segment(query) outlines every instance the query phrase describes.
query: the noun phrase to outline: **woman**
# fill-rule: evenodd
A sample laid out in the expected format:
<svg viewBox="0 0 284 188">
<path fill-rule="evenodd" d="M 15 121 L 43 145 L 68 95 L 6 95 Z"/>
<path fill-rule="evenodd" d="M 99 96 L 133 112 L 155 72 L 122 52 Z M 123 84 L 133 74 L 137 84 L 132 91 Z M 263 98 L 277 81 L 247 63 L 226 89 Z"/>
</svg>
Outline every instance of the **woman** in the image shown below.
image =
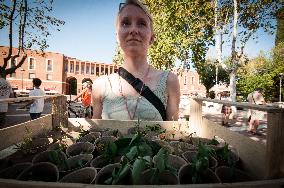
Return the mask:
<svg viewBox="0 0 284 188">
<path fill-rule="evenodd" d="M 80 94 L 79 94 L 75 97 L 74 101 L 77 101 L 79 97 L 80 99 L 81 97 L 81 101 L 84 108 L 84 111 L 85 117 L 92 118 L 92 112 L 93 110 L 91 104 L 92 88 L 92 83 L 89 81 L 87 81 L 82 84 L 83 89 Z"/>
<path fill-rule="evenodd" d="M 232 112 L 232 110 L 231 106 L 225 105 L 223 105 L 221 110 L 222 116 L 222 125 L 225 126 L 229 126 L 229 118 Z M 220 100 L 226 100 L 230 101 L 230 98 L 228 93 L 226 92 L 222 92 L 220 95 Z"/>
<path fill-rule="evenodd" d="M 178 111 L 180 96 L 180 89 L 178 79 L 176 75 L 167 71 L 157 70 L 147 63 L 147 56 L 148 50 L 154 39 L 152 18 L 145 6 L 136 0 L 127 0 L 125 4 L 119 10 L 116 21 L 116 36 L 123 53 L 124 62 L 122 67 L 136 78 L 138 78 L 144 83 L 139 90 L 134 89 L 132 85 L 124 79 L 121 75 L 120 69 L 117 73 L 100 77 L 94 82 L 93 86 L 94 90 L 92 100 L 93 98 L 94 113 L 93 118 L 98 119 L 111 119 L 130 120 L 137 119 L 158 121 L 167 120 L 177 120 L 178 116 Z M 163 108 L 165 108 L 165 119 L 158 109 L 142 95 L 147 85 L 162 103 Z"/>
</svg>

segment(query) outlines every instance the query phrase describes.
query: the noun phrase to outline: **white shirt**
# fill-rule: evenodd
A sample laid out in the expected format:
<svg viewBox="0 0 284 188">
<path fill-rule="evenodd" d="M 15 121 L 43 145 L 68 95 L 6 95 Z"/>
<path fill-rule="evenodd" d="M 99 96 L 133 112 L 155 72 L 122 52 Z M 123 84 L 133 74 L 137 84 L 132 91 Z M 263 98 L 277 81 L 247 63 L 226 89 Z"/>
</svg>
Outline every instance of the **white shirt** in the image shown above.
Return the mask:
<svg viewBox="0 0 284 188">
<path fill-rule="evenodd" d="M 3 78 L 0 78 L 0 99 L 6 99 L 10 97 L 11 93 L 13 93 L 12 87 L 11 86 L 8 81 Z M 5 103 L 1 102 L 0 105 L 0 112 L 7 112 L 8 110 L 8 103 Z"/>
<path fill-rule="evenodd" d="M 40 98 L 42 99 L 37 99 L 31 104 L 30 109 L 30 113 L 41 113 L 43 111 L 44 105 L 44 98 Z M 46 93 L 42 90 L 38 88 L 33 89 L 35 90 L 30 91 L 29 96 L 44 96 L 45 94 Z"/>
</svg>

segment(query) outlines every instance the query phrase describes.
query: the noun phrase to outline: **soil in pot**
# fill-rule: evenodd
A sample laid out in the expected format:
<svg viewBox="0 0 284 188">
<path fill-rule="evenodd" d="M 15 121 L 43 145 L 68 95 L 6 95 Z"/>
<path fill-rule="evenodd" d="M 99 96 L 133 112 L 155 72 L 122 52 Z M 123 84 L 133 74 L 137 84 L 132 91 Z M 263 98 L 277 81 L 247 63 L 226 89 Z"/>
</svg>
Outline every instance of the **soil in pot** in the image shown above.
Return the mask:
<svg viewBox="0 0 284 188">
<path fill-rule="evenodd" d="M 114 130 L 110 130 L 102 131 L 101 134 L 102 132 L 102 137 L 112 136 L 116 138 L 120 138 L 122 135 L 122 134 L 118 129 Z"/>
<path fill-rule="evenodd" d="M 90 133 L 82 137 L 75 142 L 87 142 L 94 143 L 97 138 L 101 137 L 101 133 L 99 132 L 90 132 Z"/>
<path fill-rule="evenodd" d="M 74 156 L 82 154 L 92 154 L 95 148 L 95 147 L 92 143 L 88 142 L 77 142 L 70 146 L 66 149 L 66 154 L 69 156 Z"/>
<path fill-rule="evenodd" d="M 105 156 L 105 155 L 101 155 L 97 157 L 91 161 L 90 166 L 96 168 L 98 172 L 99 170 L 100 172 L 101 168 L 102 168 L 110 164 L 119 163 L 121 158 L 121 156 L 117 156 L 113 158 L 111 158 L 111 159 Z"/>
<path fill-rule="evenodd" d="M 220 179 L 222 183 L 227 183 L 240 182 L 251 181 L 252 179 L 252 177 L 245 172 L 235 168 L 231 168 L 226 166 L 221 166 L 217 168 L 216 168 L 215 172 Z"/>
<path fill-rule="evenodd" d="M 91 184 L 95 179 L 97 174 L 97 170 L 95 168 L 91 167 L 87 167 L 80 169 L 73 172 L 63 177 L 59 182 L 77 183 Z"/>
<path fill-rule="evenodd" d="M 194 181 L 197 184 L 216 183 L 220 183 L 221 182 L 217 175 L 210 169 L 209 168 L 197 174 L 195 173 L 191 164 L 189 163 L 181 167 L 178 174 L 180 184 L 193 184 Z"/>
<path fill-rule="evenodd" d="M 33 165 L 31 164 L 33 163 L 27 162 L 25 163 L 19 163 L 7 168 L 0 171 L 0 178 L 7 179 L 16 179 L 23 171 Z"/>
<path fill-rule="evenodd" d="M 179 184 L 179 182 L 178 177 L 169 171 L 168 170 L 162 171 L 164 172 L 157 173 L 157 169 L 149 169 L 143 172 L 142 171 L 140 183 L 142 185 L 174 185 Z"/>
<path fill-rule="evenodd" d="M 104 167 L 99 171 L 95 180 L 95 184 L 102 184 L 106 185 L 107 184 L 106 181 L 110 179 L 109 178 L 113 177 L 112 176 L 114 169 L 119 169 L 121 166 L 121 164 L 117 163 L 113 164 L 110 164 Z M 130 185 L 132 184 L 131 171 L 130 169 L 125 172 L 125 176 L 118 182 L 115 184 L 120 185 Z"/>
<path fill-rule="evenodd" d="M 91 154 L 82 154 L 80 155 L 74 156 L 67 159 L 67 163 L 58 167 L 59 169 L 60 175 L 61 177 L 74 171 L 81 168 L 88 166 L 91 161 L 93 157 L 93 155 Z"/>
<path fill-rule="evenodd" d="M 39 181 L 50 182 L 54 182 L 58 181 L 59 175 L 58 169 L 54 164 L 47 162 L 42 162 L 33 165 L 23 171 L 17 178 L 17 180 L 30 181 Z"/>
<path fill-rule="evenodd" d="M 115 137 L 111 136 L 104 136 L 106 137 L 101 137 L 96 140 L 95 143 L 95 150 L 97 155 L 102 155 L 105 151 L 105 150 L 110 142 L 114 142 L 116 139 Z"/>
<path fill-rule="evenodd" d="M 195 150 L 197 149 L 196 146 L 193 145 L 185 142 L 173 141 L 171 141 L 170 144 L 174 149 L 174 153 L 172 154 L 179 155 L 181 156 L 183 152 L 184 153 L 186 151 L 191 150 Z"/>
<path fill-rule="evenodd" d="M 34 156 L 32 163 L 47 162 L 49 162 L 55 164 L 56 166 L 60 166 L 66 163 L 67 159 L 66 154 L 59 150 L 48 150 L 43 152 L 42 152 Z"/>
</svg>

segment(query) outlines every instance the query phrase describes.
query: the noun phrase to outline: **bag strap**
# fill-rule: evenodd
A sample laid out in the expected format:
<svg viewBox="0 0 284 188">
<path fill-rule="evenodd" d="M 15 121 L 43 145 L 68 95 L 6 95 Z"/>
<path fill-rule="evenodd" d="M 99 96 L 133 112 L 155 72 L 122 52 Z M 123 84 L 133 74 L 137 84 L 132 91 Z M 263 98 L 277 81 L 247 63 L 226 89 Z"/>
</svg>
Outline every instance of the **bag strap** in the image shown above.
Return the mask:
<svg viewBox="0 0 284 188">
<path fill-rule="evenodd" d="M 253 96 L 254 93 L 252 93 L 252 98 L 255 105 L 256 103 Z"/>
<path fill-rule="evenodd" d="M 121 67 L 120 67 L 118 71 L 118 74 L 124 79 L 131 85 L 132 85 L 135 90 L 139 93 L 140 93 L 142 86 L 143 88 L 141 94 L 141 96 L 145 97 L 159 112 L 162 117 L 163 121 L 166 121 L 166 110 L 163 103 L 161 102 L 160 98 L 155 95 L 150 89 L 149 87 L 145 85 L 140 79 L 135 77 L 125 69 Z M 144 88 L 143 86 L 144 85 Z"/>
</svg>

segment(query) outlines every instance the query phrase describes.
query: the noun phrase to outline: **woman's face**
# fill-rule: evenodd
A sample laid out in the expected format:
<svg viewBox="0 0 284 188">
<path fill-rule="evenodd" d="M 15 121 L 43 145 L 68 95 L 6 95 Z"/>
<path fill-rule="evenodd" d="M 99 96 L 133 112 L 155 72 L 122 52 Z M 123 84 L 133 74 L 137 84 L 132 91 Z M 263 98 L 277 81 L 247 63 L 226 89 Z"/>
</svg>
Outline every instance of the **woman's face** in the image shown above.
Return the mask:
<svg viewBox="0 0 284 188">
<path fill-rule="evenodd" d="M 140 8 L 133 5 L 126 5 L 128 6 L 124 7 L 120 14 L 119 14 L 116 28 L 117 30 L 117 39 L 119 44 L 125 55 L 147 55 L 147 51 L 154 38 L 153 35 L 152 29 L 151 22 L 148 16 Z"/>
</svg>

